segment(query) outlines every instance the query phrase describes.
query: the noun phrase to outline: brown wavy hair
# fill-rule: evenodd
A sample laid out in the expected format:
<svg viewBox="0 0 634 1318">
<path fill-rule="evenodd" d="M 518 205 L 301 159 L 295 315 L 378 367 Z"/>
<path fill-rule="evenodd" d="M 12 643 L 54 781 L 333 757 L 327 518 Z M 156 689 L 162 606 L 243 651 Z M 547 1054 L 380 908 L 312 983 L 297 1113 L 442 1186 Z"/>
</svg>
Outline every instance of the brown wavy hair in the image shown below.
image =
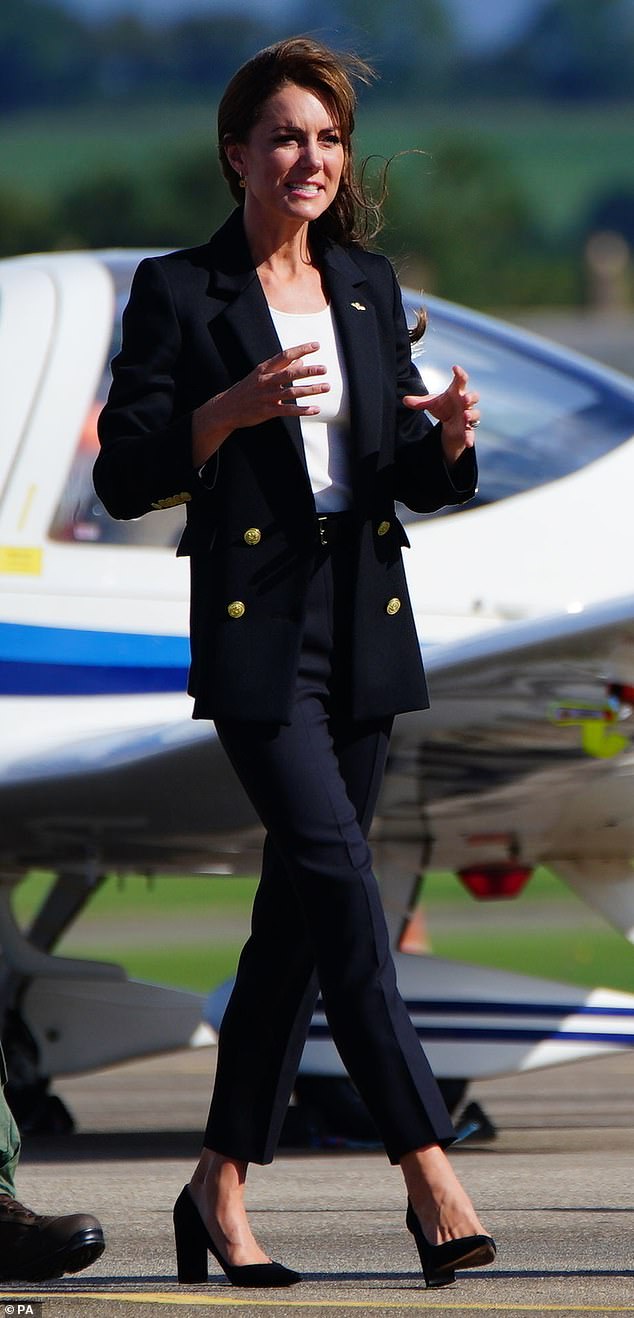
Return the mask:
<svg viewBox="0 0 634 1318">
<path fill-rule="evenodd" d="M 221 167 L 235 201 L 243 200 L 238 178 L 227 158 L 225 147 L 232 142 L 246 143 L 268 99 L 287 84 L 295 84 L 316 93 L 327 105 L 340 132 L 344 149 L 344 165 L 337 195 L 326 212 L 311 224 L 312 233 L 335 242 L 366 244 L 381 228 L 381 205 L 368 196 L 356 174 L 351 145 L 357 101 L 355 83 L 369 84 L 376 76 L 372 67 L 356 55 L 336 53 L 321 43 L 306 36 L 295 36 L 264 48 L 238 70 L 227 86 L 218 108 L 218 145 Z"/>
<path fill-rule="evenodd" d="M 226 146 L 233 142 L 246 143 L 268 99 L 288 83 L 309 89 L 321 98 L 328 107 L 339 130 L 344 148 L 344 164 L 337 194 L 327 211 L 309 225 L 314 238 L 345 244 L 355 243 L 365 247 L 382 228 L 382 205 L 387 195 L 387 173 L 390 161 L 385 161 L 379 199 L 372 197 L 364 187 L 364 168 L 357 176 L 352 148 L 357 100 L 355 84 L 369 84 L 377 77 L 373 67 L 355 54 L 335 52 L 308 36 L 295 36 L 266 47 L 243 65 L 230 80 L 218 107 L 218 148 L 221 167 L 234 199 L 242 204 L 243 196 L 237 173 L 227 159 Z M 423 335 L 427 321 L 426 311 L 421 307 L 410 335 L 412 343 Z"/>
</svg>

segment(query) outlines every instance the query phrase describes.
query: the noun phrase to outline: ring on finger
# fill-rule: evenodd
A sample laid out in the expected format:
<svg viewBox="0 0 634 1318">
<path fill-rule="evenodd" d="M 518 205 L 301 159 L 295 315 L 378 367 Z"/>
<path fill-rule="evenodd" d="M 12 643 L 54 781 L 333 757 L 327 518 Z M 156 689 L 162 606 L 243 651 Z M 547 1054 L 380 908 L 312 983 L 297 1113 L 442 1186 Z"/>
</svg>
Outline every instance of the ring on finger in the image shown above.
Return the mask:
<svg viewBox="0 0 634 1318">
<path fill-rule="evenodd" d="M 472 429 L 477 428 L 480 424 L 480 419 L 474 419 L 468 421 L 467 426 Z"/>
</svg>

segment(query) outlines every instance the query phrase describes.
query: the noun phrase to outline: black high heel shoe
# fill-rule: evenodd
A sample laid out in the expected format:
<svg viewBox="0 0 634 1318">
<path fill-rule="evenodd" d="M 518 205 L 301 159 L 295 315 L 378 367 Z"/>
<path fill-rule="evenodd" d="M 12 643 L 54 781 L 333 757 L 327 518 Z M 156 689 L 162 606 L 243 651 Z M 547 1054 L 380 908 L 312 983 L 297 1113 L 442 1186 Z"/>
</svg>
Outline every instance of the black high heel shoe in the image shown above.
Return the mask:
<svg viewBox="0 0 634 1318">
<path fill-rule="evenodd" d="M 446 1286 L 455 1282 L 455 1268 L 467 1269 L 486 1265 L 494 1261 L 496 1254 L 496 1246 L 492 1237 L 480 1234 L 449 1240 L 437 1245 L 431 1245 L 425 1237 L 418 1219 L 408 1198 L 406 1221 L 407 1229 L 412 1233 L 417 1247 L 427 1288 Z"/>
<path fill-rule="evenodd" d="M 174 1205 L 173 1216 L 179 1283 L 198 1283 L 208 1281 L 208 1265 L 207 1250 L 212 1253 L 232 1285 L 244 1287 L 272 1288 L 294 1285 L 302 1280 L 300 1274 L 276 1262 L 261 1264 L 234 1266 L 223 1258 L 210 1236 L 186 1185 Z"/>
</svg>

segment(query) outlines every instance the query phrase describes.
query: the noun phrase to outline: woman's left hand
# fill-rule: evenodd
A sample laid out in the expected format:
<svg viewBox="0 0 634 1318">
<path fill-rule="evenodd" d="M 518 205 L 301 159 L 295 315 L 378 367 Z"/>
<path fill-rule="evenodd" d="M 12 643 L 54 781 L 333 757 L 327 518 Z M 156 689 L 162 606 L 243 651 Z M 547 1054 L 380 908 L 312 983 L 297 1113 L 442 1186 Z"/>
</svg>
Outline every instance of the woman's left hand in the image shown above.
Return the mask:
<svg viewBox="0 0 634 1318">
<path fill-rule="evenodd" d="M 466 449 L 474 446 L 474 427 L 479 424 L 480 414 L 476 405 L 479 400 L 479 394 L 467 391 L 468 375 L 462 367 L 456 365 L 452 368 L 454 377 L 446 390 L 437 395 L 408 395 L 403 398 L 403 403 L 414 410 L 425 410 L 442 423 L 442 445 L 447 465 L 452 466 Z"/>
</svg>

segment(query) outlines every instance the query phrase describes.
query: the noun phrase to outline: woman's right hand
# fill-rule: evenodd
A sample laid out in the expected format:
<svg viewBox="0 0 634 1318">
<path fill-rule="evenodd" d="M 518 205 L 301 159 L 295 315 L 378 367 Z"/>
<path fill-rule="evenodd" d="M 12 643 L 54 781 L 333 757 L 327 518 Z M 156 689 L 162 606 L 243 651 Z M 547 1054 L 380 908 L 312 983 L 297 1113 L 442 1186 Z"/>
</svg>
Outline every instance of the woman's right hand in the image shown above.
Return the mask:
<svg viewBox="0 0 634 1318">
<path fill-rule="evenodd" d="M 256 366 L 251 373 L 225 391 L 211 398 L 194 412 L 192 449 L 194 466 L 201 468 L 233 430 L 254 425 L 278 417 L 318 415 L 320 409 L 314 405 L 300 405 L 300 400 L 327 392 L 331 386 L 322 381 L 298 384 L 294 381 L 306 381 L 326 373 L 324 365 L 305 365 L 304 357 L 318 350 L 319 343 L 311 342 L 286 349 Z"/>
</svg>

